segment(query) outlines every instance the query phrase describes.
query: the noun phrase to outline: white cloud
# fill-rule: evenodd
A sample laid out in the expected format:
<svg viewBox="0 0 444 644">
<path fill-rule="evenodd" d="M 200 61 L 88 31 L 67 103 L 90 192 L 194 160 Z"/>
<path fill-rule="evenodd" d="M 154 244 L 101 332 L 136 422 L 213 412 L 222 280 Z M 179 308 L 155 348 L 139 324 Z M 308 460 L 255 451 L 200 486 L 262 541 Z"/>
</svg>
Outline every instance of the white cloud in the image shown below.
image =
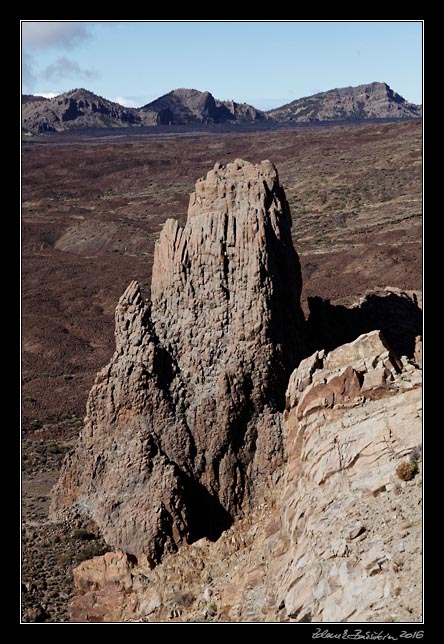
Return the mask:
<svg viewBox="0 0 444 644">
<path fill-rule="evenodd" d="M 36 92 L 32 95 L 50 99 L 60 95 L 63 92 L 56 92 L 50 91 L 48 92 Z"/>
<path fill-rule="evenodd" d="M 139 106 L 138 103 L 133 100 L 132 99 L 120 96 L 118 96 L 113 99 L 113 101 L 125 107 L 128 107 L 135 108 Z"/>
<path fill-rule="evenodd" d="M 44 70 L 36 70 L 35 53 L 40 50 L 51 49 L 65 49 L 70 50 L 91 38 L 90 29 L 91 23 L 70 21 L 65 22 L 57 21 L 22 21 L 22 91 L 30 93 L 34 91 L 39 80 L 39 85 L 42 79 L 55 81 L 66 78 L 90 79 L 96 75 L 93 71 L 80 68 L 76 62 L 63 57 L 58 59 Z"/>
<path fill-rule="evenodd" d="M 38 21 L 22 21 L 22 43 L 24 48 L 33 49 L 39 49 L 57 46 L 69 49 L 74 47 L 81 42 L 90 38 L 89 27 L 89 23 L 76 22 Z"/>
<path fill-rule="evenodd" d="M 96 77 L 97 75 L 94 71 L 86 69 L 82 69 L 76 62 L 65 57 L 59 57 L 55 62 L 45 68 L 42 73 L 43 77 L 49 80 L 57 80 L 67 78 L 75 78 L 88 80 Z"/>
</svg>

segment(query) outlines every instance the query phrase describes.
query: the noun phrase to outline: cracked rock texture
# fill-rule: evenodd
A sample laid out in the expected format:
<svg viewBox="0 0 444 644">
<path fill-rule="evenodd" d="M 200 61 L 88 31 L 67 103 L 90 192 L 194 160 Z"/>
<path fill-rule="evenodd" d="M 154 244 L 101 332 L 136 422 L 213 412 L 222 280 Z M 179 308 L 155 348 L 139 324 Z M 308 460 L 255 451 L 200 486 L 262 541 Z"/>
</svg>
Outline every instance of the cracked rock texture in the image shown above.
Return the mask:
<svg viewBox="0 0 444 644">
<path fill-rule="evenodd" d="M 177 554 L 167 556 L 154 570 L 144 555 L 138 561 L 119 551 L 82 563 L 73 571 L 77 594 L 71 605 L 72 621 L 98 621 L 183 622 L 194 621 L 259 622 L 416 622 L 422 619 L 421 557 L 422 529 L 422 489 L 421 427 L 422 405 L 421 369 L 411 360 L 396 358 L 379 331 L 373 331 L 328 353 L 319 351 L 301 362 L 291 376 L 287 391 L 287 407 L 283 415 L 285 462 L 273 474 L 260 502 L 250 514 L 233 524 L 214 544 L 204 537 L 193 544 L 182 546 Z M 401 481 L 395 473 L 399 464 L 407 461 L 416 463 L 417 473 L 410 481 Z"/>
<path fill-rule="evenodd" d="M 53 515 L 74 504 L 98 523 L 108 544 L 134 555 L 145 554 L 152 563 L 185 542 L 218 537 L 235 518 L 253 507 L 267 478 L 283 463 L 283 413 L 288 377 L 303 356 L 303 317 L 299 302 L 301 282 L 299 261 L 290 237 L 291 215 L 275 166 L 267 160 L 257 165 L 238 160 L 223 167 L 218 164 L 197 185 L 191 196 L 186 227 L 168 219 L 156 244 L 150 302 L 143 301 L 137 283 L 131 283 L 116 306 L 116 350 L 109 364 L 98 375 L 88 398 L 86 419 L 75 451 L 66 457 L 59 482 L 53 490 L 51 509 Z"/>
</svg>

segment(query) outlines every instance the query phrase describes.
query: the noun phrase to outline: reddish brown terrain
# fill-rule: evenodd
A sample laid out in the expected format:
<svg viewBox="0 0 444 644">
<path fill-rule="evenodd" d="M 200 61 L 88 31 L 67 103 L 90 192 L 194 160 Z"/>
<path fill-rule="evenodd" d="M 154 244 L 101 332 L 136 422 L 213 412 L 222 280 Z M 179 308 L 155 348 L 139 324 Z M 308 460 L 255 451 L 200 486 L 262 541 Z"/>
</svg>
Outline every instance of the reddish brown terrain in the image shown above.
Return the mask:
<svg viewBox="0 0 444 644">
<path fill-rule="evenodd" d="M 293 216 L 293 241 L 301 259 L 303 281 L 302 304 L 307 317 L 307 297 L 318 296 L 337 304 L 349 304 L 365 293 L 388 285 L 404 289 L 422 289 L 421 155 L 422 122 L 417 120 L 398 123 L 360 124 L 255 132 L 199 132 L 178 134 L 128 134 L 97 138 L 84 134 L 47 135 L 23 142 L 22 163 L 22 214 L 23 486 L 24 547 L 23 551 L 24 613 L 25 621 L 66 620 L 66 603 L 72 592 L 70 573 L 72 563 L 90 555 L 105 549 L 93 526 L 85 526 L 89 536 L 78 532 L 82 522 L 62 526 L 45 523 L 49 490 L 57 477 L 63 454 L 73 443 L 81 425 L 87 396 L 97 371 L 107 363 L 114 349 L 114 308 L 130 281 L 138 280 L 144 296 L 148 296 L 154 245 L 164 221 L 171 216 L 183 223 L 195 181 L 218 162 L 226 163 L 238 158 L 256 163 L 269 158 L 277 167 Z"/>
</svg>

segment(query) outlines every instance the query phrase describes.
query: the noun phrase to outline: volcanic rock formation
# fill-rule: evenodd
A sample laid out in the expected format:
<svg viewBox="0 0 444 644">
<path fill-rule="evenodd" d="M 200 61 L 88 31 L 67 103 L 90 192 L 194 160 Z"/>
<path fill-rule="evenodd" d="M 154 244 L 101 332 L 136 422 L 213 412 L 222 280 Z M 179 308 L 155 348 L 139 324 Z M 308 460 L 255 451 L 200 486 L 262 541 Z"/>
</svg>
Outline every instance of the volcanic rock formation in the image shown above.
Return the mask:
<svg viewBox="0 0 444 644">
<path fill-rule="evenodd" d="M 294 121 L 298 122 L 372 119 L 385 118 L 413 118 L 422 116 L 422 107 L 411 103 L 407 101 L 385 83 L 374 82 L 369 84 L 335 89 L 298 99 L 288 104 L 266 112 L 267 117 L 277 121 Z"/>
<path fill-rule="evenodd" d="M 206 537 L 214 540 L 243 511 L 252 507 L 265 481 L 282 462 L 284 394 L 290 374 L 303 357 L 303 317 L 299 302 L 301 282 L 299 261 L 290 236 L 291 215 L 275 166 L 267 160 L 257 165 L 238 160 L 223 167 L 218 164 L 198 183 L 190 199 L 187 224 L 182 229 L 175 220 L 167 220 L 155 248 L 150 304 L 143 301 L 137 283 L 131 283 L 116 307 L 116 350 L 109 364 L 98 375 L 88 398 L 86 420 L 75 451 L 66 457 L 59 482 L 53 490 L 51 510 L 55 513 L 75 504 L 98 523 L 108 544 L 137 556 L 144 552 L 154 563 L 183 543 Z"/>
<path fill-rule="evenodd" d="M 84 129 L 133 127 L 163 125 L 190 125 L 230 123 L 248 123 L 260 121 L 295 122 L 418 118 L 422 116 L 422 106 L 410 103 L 384 83 L 375 82 L 364 85 L 334 89 L 299 99 L 280 107 L 264 112 L 246 103 L 238 103 L 232 100 L 221 100 L 214 98 L 210 92 L 184 88 L 175 89 L 139 108 L 126 107 L 101 97 L 85 89 L 75 89 L 50 99 L 26 95 L 22 96 L 22 127 L 26 132 L 39 133 L 79 128 Z"/>
<path fill-rule="evenodd" d="M 247 622 L 408 622 L 421 620 L 421 473 L 421 425 L 422 403 L 421 371 L 417 363 L 393 355 L 380 331 L 372 331 L 328 353 L 321 349 L 302 361 L 289 379 L 284 417 L 285 463 L 274 472 L 259 504 L 247 517 L 238 521 L 213 544 L 207 538 L 181 548 L 178 555 L 167 556 L 153 571 L 143 555 L 137 562 L 123 552 L 112 552 L 82 563 L 73 571 L 77 594 L 71 606 L 72 621 L 154 621 L 178 622 L 201 621 Z M 410 480 L 401 480 L 397 474 L 399 464 L 409 464 L 415 474 Z"/>
<path fill-rule="evenodd" d="M 22 127 L 34 133 L 43 132 L 60 131 L 72 128 L 101 128 L 124 127 L 142 124 L 142 120 L 136 109 L 127 108 L 99 96 L 87 90 L 80 88 L 65 93 L 48 100 L 43 98 L 36 101 L 27 99 L 22 106 Z"/>
<path fill-rule="evenodd" d="M 59 95 L 51 99 L 26 95 L 22 96 L 22 126 L 27 132 L 38 133 L 60 131 L 76 128 L 117 128 L 177 124 L 182 125 L 223 123 L 228 122 L 248 122 L 265 119 L 264 113 L 248 104 L 215 99 L 210 92 L 203 92 L 192 89 L 176 89 L 140 108 L 126 107 L 97 95 L 87 90 L 80 88 Z"/>
<path fill-rule="evenodd" d="M 209 91 L 204 92 L 194 89 L 178 88 L 140 108 L 140 112 L 145 120 L 150 117 L 154 124 L 174 124 L 223 123 L 229 121 L 252 121 L 265 119 L 264 113 L 250 105 L 233 101 L 222 101 L 214 98 Z"/>
</svg>

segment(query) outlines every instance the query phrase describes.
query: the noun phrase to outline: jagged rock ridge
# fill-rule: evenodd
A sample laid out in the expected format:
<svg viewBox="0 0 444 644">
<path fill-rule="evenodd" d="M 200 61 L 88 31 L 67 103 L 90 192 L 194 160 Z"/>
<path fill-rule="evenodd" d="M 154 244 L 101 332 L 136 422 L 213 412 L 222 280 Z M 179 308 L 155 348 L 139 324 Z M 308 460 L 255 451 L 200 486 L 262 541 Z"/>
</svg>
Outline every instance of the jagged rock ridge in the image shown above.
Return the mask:
<svg viewBox="0 0 444 644">
<path fill-rule="evenodd" d="M 124 127 L 142 124 L 142 120 L 136 109 L 127 108 L 84 89 L 75 89 L 50 99 L 38 101 L 28 101 L 22 105 L 22 127 L 32 132 L 60 131 L 71 128 Z"/>
<path fill-rule="evenodd" d="M 29 132 L 36 133 L 59 131 L 76 128 L 117 128 L 139 126 L 152 126 L 160 124 L 205 124 L 229 122 L 252 121 L 266 118 L 262 112 L 247 104 L 217 100 L 208 92 L 201 92 L 197 90 L 177 89 L 140 108 L 129 108 L 101 97 L 83 88 L 64 93 L 51 99 L 26 96 L 22 97 L 22 127 Z"/>
<path fill-rule="evenodd" d="M 180 88 L 172 91 L 142 107 L 140 111 L 147 114 L 152 114 L 152 121 L 161 124 L 176 124 L 219 123 L 230 121 L 251 121 L 265 119 L 264 113 L 250 105 L 243 103 L 239 104 L 234 101 L 222 101 L 214 98 L 209 91 L 202 92 L 195 89 Z"/>
<path fill-rule="evenodd" d="M 410 118 L 422 116 L 422 107 L 408 102 L 385 83 L 374 82 L 369 84 L 335 89 L 298 99 L 278 108 L 266 112 L 267 117 L 277 121 L 292 121 L 301 122 L 347 120 L 361 120 L 377 118 Z"/>
<path fill-rule="evenodd" d="M 238 159 L 224 167 L 218 165 L 197 183 L 191 198 L 185 228 L 168 219 L 156 244 L 150 303 L 143 302 L 137 283 L 129 285 L 116 308 L 116 350 L 109 364 L 99 374 L 89 396 L 85 424 L 75 451 L 66 458 L 59 482 L 54 489 L 51 508 L 53 513 L 75 504 L 97 522 L 109 544 L 134 554 L 144 553 L 157 562 L 167 552 L 175 550 L 180 543 L 204 537 L 215 538 L 244 510 L 252 506 L 266 478 L 281 464 L 283 455 L 282 416 L 287 378 L 303 356 L 303 317 L 299 302 L 301 281 L 299 261 L 290 237 L 291 214 L 274 165 L 267 160 L 256 166 Z"/>
<path fill-rule="evenodd" d="M 103 98 L 85 89 L 76 89 L 51 99 L 26 95 L 22 96 L 22 127 L 28 132 L 37 133 L 78 128 L 103 128 L 162 125 L 186 125 L 253 122 L 266 120 L 280 122 L 294 121 L 299 122 L 376 119 L 381 118 L 417 118 L 422 116 L 422 106 L 410 103 L 384 83 L 375 82 L 370 84 L 336 89 L 299 99 L 278 108 L 264 112 L 246 103 L 238 103 L 232 100 L 221 100 L 214 98 L 210 92 L 184 88 L 176 89 L 139 108 L 129 108 Z"/>
</svg>

